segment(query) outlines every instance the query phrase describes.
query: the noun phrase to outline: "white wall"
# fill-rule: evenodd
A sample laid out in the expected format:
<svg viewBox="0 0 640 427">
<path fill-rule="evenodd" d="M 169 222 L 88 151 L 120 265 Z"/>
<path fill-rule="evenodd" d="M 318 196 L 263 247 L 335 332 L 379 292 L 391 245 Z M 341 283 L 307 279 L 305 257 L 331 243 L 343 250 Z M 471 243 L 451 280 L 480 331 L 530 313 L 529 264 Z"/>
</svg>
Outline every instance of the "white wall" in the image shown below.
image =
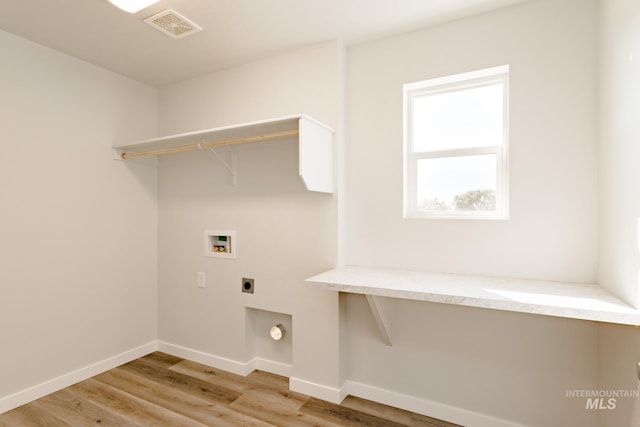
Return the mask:
<svg viewBox="0 0 640 427">
<path fill-rule="evenodd" d="M 640 169 L 637 162 L 640 157 L 640 130 L 638 126 L 637 113 L 640 109 L 640 82 L 638 78 L 640 70 L 640 7 L 636 2 L 608 0 L 602 0 L 599 7 L 600 25 L 600 146 L 599 156 L 600 178 L 600 237 L 599 282 L 635 306 L 640 306 L 640 199 L 636 196 L 640 191 Z"/>
<path fill-rule="evenodd" d="M 599 80 L 600 88 L 600 150 L 599 155 L 600 177 L 600 237 L 599 280 L 601 284 L 636 306 L 640 306 L 640 202 L 638 198 L 640 191 L 640 170 L 637 163 L 640 158 L 640 134 L 637 117 L 640 108 L 640 3 L 623 0 L 600 0 L 599 7 L 600 46 Z M 636 373 L 637 364 L 640 360 L 640 329 L 614 325 L 602 325 L 599 329 L 599 389 L 640 391 L 640 385 Z M 640 399 L 622 398 L 616 400 L 616 409 L 599 411 L 599 427 L 631 426 L 640 424 Z"/>
<path fill-rule="evenodd" d="M 0 399 L 35 385 L 153 341 L 157 333 L 156 275 L 157 271 L 157 171 L 153 168 L 128 165 L 112 160 L 111 146 L 114 140 L 132 140 L 154 136 L 157 129 L 157 90 L 0 31 L 1 66 L 0 71 L 0 311 Z"/>
<path fill-rule="evenodd" d="M 303 279 L 335 266 L 337 259 L 337 198 L 333 195 L 306 192 L 297 174 L 297 143 L 295 139 L 237 147 L 238 186 L 231 186 L 225 169 L 210 152 L 201 152 L 162 157 L 159 172 L 159 336 L 161 341 L 242 363 L 249 362 L 255 355 L 255 338 L 246 333 L 247 316 L 245 306 L 292 316 L 292 343 L 293 377 L 334 389 L 342 384 L 340 369 L 338 296 L 334 293 L 304 288 Z M 339 124 L 341 48 L 337 42 L 326 42 L 289 53 L 209 75 L 161 89 L 160 115 L 162 134 L 202 129 L 301 113 L 305 113 L 333 127 Z M 202 252 L 202 234 L 205 229 L 228 229 L 237 231 L 238 258 L 234 260 L 204 258 Z M 242 276 L 255 278 L 256 290 L 254 295 L 243 294 L 240 290 Z M 207 289 L 196 289 L 197 271 L 207 272 Z M 268 329 L 257 333 L 268 334 Z M 276 362 L 287 363 L 285 358 Z"/>
<path fill-rule="evenodd" d="M 347 264 L 564 281 L 595 282 L 597 265 L 596 0 L 537 0 L 415 32 L 353 47 L 348 50 L 346 163 L 347 217 Z M 483 312 L 472 309 L 394 300 L 394 346 L 386 349 L 370 331 L 374 322 L 359 296 L 347 298 L 348 334 L 350 338 L 348 379 L 399 393 L 406 393 L 426 401 L 446 404 L 529 425 L 595 425 L 597 415 L 564 398 L 565 389 L 597 386 L 597 330 L 595 324 L 499 312 Z M 507 221 L 402 220 L 402 83 L 496 66 L 510 64 L 510 177 L 511 219 Z"/>
<path fill-rule="evenodd" d="M 298 50 L 204 76 L 162 88 L 160 92 L 160 131 L 163 135 L 247 122 L 301 113 L 307 114 L 328 125 L 337 129 L 338 121 L 339 48 L 336 42 L 327 42 L 314 45 Z"/>
<path fill-rule="evenodd" d="M 0 324 L 19 326 L 0 329 L 0 398 L 155 339 L 243 364 L 255 356 L 293 365 L 292 377 L 333 392 L 346 380 L 363 394 L 371 391 L 381 399 L 409 395 L 399 403 L 456 421 L 492 417 L 533 426 L 564 425 L 596 426 L 630 426 L 638 416 L 637 402 L 623 402 L 615 412 L 585 411 L 584 401 L 565 398 L 565 390 L 637 388 L 638 330 L 619 326 L 390 299 L 393 347 L 383 346 L 363 297 L 322 291 L 307 290 L 300 280 L 343 261 L 350 264 L 543 279 L 600 282 L 633 303 L 638 303 L 638 223 L 637 184 L 634 112 L 638 110 L 637 60 L 628 60 L 638 49 L 638 7 L 625 0 L 601 0 L 601 46 L 600 255 L 597 263 L 596 0 L 531 0 L 523 4 L 404 35 L 349 48 L 345 83 L 344 50 L 332 41 L 173 85 L 155 90 L 0 31 L 3 66 L 0 70 L 2 136 L 0 147 Z M 511 65 L 511 221 L 402 221 L 402 83 L 503 64 Z M 154 167 L 111 161 L 112 141 L 127 141 L 168 134 L 298 113 L 306 113 L 337 128 L 337 148 L 345 153 L 343 186 L 348 200 L 334 196 L 306 192 L 297 176 L 296 145 L 293 139 L 238 148 L 238 186 L 230 186 L 224 169 L 210 153 L 187 153 L 161 158 L 158 184 Z M 238 260 L 219 260 L 202 257 L 202 231 L 211 227 L 238 231 Z M 287 350 L 280 352 L 257 330 L 269 323 L 270 311 L 292 316 Z M 256 277 L 256 295 L 244 295 L 239 291 L 241 276 Z M 207 289 L 196 289 L 196 272 L 207 273 Z M 379 245 L 391 236 L 392 250 Z"/>
<path fill-rule="evenodd" d="M 503 421 L 530 426 L 595 426 L 597 414 L 584 410 L 584 402 L 565 398 L 565 390 L 597 388 L 597 328 L 594 324 L 575 320 L 403 300 L 389 299 L 392 347 L 385 346 L 380 339 L 364 297 L 351 294 L 347 299 L 346 318 L 348 341 L 348 380 L 385 390 L 382 402 L 464 425 L 496 427 Z M 399 400 L 393 398 L 394 392 L 412 397 Z M 366 388 L 362 397 L 371 398 Z M 456 409 L 440 408 L 442 404 Z"/>
<path fill-rule="evenodd" d="M 598 411 L 599 420 L 598 427 L 623 427 L 640 425 L 640 398 L 635 397 L 632 393 L 640 393 L 640 382 L 638 378 L 637 368 L 640 361 L 640 331 L 636 327 L 607 324 L 603 324 L 599 326 L 598 341 L 598 375 L 599 379 L 598 390 L 607 393 L 614 391 L 623 391 L 631 394 L 627 396 L 614 397 L 615 408 Z"/>
<path fill-rule="evenodd" d="M 354 47 L 349 50 L 347 133 L 348 262 L 352 264 L 563 281 L 596 282 L 597 257 L 596 58 L 595 0 L 538 0 L 424 30 Z M 495 66 L 510 64 L 510 173 L 511 219 L 507 221 L 449 220 L 402 220 L 402 84 L 425 79 Z M 390 238 L 393 251 L 379 243 Z"/>
</svg>

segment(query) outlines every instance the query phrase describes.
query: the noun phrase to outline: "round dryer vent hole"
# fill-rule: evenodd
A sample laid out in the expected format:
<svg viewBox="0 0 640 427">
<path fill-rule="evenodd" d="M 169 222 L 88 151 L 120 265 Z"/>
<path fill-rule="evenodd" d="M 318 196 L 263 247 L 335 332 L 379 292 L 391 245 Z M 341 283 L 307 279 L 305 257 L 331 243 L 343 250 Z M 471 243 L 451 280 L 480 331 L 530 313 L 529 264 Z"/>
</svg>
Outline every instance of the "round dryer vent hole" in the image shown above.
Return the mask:
<svg viewBox="0 0 640 427">
<path fill-rule="evenodd" d="M 285 332 L 285 328 L 281 325 L 283 324 L 273 325 L 270 331 L 270 335 L 273 340 L 277 341 L 281 340 L 284 336 Z"/>
</svg>

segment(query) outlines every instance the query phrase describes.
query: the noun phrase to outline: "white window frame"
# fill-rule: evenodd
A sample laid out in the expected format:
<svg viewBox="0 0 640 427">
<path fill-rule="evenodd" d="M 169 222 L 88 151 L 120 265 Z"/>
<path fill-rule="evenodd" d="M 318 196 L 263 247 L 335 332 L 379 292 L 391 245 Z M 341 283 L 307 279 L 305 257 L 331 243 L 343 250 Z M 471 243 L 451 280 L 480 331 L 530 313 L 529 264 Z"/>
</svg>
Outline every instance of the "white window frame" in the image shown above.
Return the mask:
<svg viewBox="0 0 640 427">
<path fill-rule="evenodd" d="M 403 113 L 404 123 L 404 218 L 480 219 L 509 219 L 508 157 L 509 135 L 509 69 L 508 65 L 407 84 L 403 85 L 404 105 Z M 503 83 L 503 144 L 477 147 L 469 147 L 447 150 L 439 150 L 415 152 L 413 148 L 413 98 L 439 92 L 446 92 L 493 84 L 497 82 Z M 496 209 L 492 211 L 429 211 L 417 209 L 417 169 L 418 161 L 424 159 L 449 158 L 475 155 L 494 154 L 496 158 Z"/>
</svg>

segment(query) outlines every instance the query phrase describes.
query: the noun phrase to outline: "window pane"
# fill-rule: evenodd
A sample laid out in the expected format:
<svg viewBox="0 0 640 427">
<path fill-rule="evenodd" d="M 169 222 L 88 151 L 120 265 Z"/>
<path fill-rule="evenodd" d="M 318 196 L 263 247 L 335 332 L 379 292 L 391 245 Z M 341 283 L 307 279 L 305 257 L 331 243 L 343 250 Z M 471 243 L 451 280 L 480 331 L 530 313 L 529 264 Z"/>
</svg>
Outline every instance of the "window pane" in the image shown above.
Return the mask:
<svg viewBox="0 0 640 427">
<path fill-rule="evenodd" d="M 496 207 L 496 154 L 479 155 L 425 159 L 417 160 L 417 210 L 446 212 L 459 211 L 494 211 Z"/>
<path fill-rule="evenodd" d="M 497 83 L 488 85 L 437 93 L 413 96 L 413 148 L 414 152 L 455 149 L 459 148 L 503 145 L 503 83 Z"/>
</svg>

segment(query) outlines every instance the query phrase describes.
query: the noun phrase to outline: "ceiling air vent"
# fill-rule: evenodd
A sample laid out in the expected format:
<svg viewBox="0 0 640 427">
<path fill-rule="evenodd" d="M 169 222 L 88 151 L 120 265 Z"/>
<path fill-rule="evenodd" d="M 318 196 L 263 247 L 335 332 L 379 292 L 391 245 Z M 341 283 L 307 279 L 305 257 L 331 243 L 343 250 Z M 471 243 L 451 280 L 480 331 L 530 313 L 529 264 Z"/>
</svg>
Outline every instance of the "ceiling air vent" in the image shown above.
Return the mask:
<svg viewBox="0 0 640 427">
<path fill-rule="evenodd" d="M 200 31 L 203 29 L 171 8 L 145 19 L 145 22 L 163 33 L 175 39 L 181 38 Z"/>
</svg>

